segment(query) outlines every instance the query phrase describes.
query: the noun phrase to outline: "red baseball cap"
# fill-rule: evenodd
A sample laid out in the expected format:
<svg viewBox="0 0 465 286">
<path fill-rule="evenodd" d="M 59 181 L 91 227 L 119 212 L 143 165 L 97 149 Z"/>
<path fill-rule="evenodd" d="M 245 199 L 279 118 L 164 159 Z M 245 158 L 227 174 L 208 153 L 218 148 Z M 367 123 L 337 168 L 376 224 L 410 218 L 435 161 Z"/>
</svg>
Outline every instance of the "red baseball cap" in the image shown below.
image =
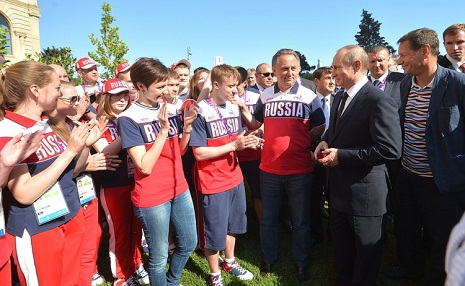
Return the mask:
<svg viewBox="0 0 465 286">
<path fill-rule="evenodd" d="M 75 64 L 75 70 L 78 71 L 81 69 L 88 69 L 94 66 L 100 66 L 100 65 L 94 62 L 94 61 L 87 57 L 86 57 L 79 59 Z"/>
<path fill-rule="evenodd" d="M 110 93 L 111 94 L 115 94 L 119 93 L 123 91 L 129 91 L 129 88 L 127 84 L 123 81 L 117 78 L 113 78 L 108 80 L 104 83 L 102 94 Z"/>
<path fill-rule="evenodd" d="M 115 77 L 118 77 L 119 74 L 126 71 L 130 69 L 132 65 L 130 63 L 126 62 L 122 63 L 120 63 L 117 67 L 115 71 Z"/>
</svg>

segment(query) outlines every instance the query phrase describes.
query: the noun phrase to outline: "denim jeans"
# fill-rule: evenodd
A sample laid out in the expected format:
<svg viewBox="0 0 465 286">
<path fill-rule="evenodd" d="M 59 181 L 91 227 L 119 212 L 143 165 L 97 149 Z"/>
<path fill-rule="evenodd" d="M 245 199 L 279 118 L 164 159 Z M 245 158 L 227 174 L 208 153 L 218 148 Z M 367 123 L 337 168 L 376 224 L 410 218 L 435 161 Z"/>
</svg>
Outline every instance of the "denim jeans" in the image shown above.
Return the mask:
<svg viewBox="0 0 465 286">
<path fill-rule="evenodd" d="M 311 241 L 310 226 L 310 195 L 311 189 L 312 173 L 299 174 L 293 175 L 278 175 L 260 171 L 260 178 L 261 192 L 263 211 L 263 217 L 260 226 L 260 236 L 261 248 L 264 255 L 264 261 L 269 264 L 274 264 L 278 258 L 279 238 L 279 226 L 278 222 L 279 214 L 283 192 L 286 192 L 289 200 L 293 224 L 292 243 L 292 251 L 294 262 L 297 267 L 308 267 Z"/>
<path fill-rule="evenodd" d="M 148 272 L 151 285 L 178 285 L 185 265 L 197 244 L 197 240 L 195 214 L 191 197 L 189 190 L 175 198 L 163 204 L 154 207 L 144 208 L 134 207 L 136 217 L 139 219 L 143 228 L 149 250 L 149 259 Z M 171 221 L 178 244 L 172 257 L 168 271 L 167 273 L 165 269 L 167 263 L 168 253 L 168 234 Z"/>
</svg>

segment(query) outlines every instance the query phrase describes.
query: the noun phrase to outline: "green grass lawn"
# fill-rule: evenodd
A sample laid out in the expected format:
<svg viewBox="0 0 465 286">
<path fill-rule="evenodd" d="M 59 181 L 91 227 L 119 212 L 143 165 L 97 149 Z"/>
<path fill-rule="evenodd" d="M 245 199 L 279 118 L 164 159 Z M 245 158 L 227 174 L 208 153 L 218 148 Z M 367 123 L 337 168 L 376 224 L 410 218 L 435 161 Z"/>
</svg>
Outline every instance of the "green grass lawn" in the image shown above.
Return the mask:
<svg viewBox="0 0 465 286">
<path fill-rule="evenodd" d="M 241 265 L 253 273 L 255 277 L 250 281 L 241 281 L 235 277 L 226 273 L 223 276 L 227 285 L 258 285 L 262 286 L 281 285 L 320 285 L 325 286 L 334 284 L 333 257 L 331 245 L 327 238 L 321 243 L 312 248 L 310 267 L 309 272 L 310 276 L 310 280 L 306 283 L 299 284 L 295 277 L 293 261 L 291 255 L 291 234 L 283 230 L 280 232 L 280 257 L 274 268 L 274 273 L 264 278 L 260 277 L 259 268 L 262 257 L 258 237 L 259 232 L 257 220 L 250 209 L 248 233 L 237 237 L 236 248 L 236 256 Z M 193 286 L 208 285 L 209 277 L 209 269 L 206 259 L 201 255 L 194 252 L 187 264 L 183 273 L 181 283 L 185 286 Z M 384 249 L 382 265 L 382 269 L 388 265 L 396 265 L 395 242 L 392 232 L 392 225 L 388 225 L 388 238 L 385 244 Z M 108 260 L 108 244 L 104 238 L 100 249 L 98 265 L 100 273 L 105 276 L 108 281 L 111 281 L 111 277 Z M 378 285 L 383 286 L 411 286 L 422 285 L 419 282 L 406 280 L 402 281 L 392 281 L 387 279 L 380 273 L 378 280 Z M 327 226 L 327 219 L 322 223 Z M 113 285 L 108 282 L 104 285 Z"/>
</svg>

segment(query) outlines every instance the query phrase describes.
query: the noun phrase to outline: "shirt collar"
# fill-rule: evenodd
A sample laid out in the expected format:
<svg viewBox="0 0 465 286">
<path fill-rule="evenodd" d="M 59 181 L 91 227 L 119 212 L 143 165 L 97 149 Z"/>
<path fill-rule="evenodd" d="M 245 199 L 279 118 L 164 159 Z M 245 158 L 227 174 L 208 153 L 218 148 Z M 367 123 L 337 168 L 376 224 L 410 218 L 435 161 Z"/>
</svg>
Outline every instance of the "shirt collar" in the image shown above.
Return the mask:
<svg viewBox="0 0 465 286">
<path fill-rule="evenodd" d="M 463 63 L 456 60 L 449 56 L 449 54 L 446 54 L 447 59 L 450 61 L 454 69 L 455 70 L 461 72 L 459 68 L 462 64 Z"/>
<path fill-rule="evenodd" d="M 368 81 L 368 79 L 365 75 L 362 79 L 349 89 L 347 90 L 346 91 L 349 97 L 353 98 L 360 90 Z"/>
<path fill-rule="evenodd" d="M 412 83 L 411 88 L 418 89 L 432 89 L 433 87 L 434 82 L 436 75 L 435 73 L 435 75 L 431 81 L 430 83 L 423 87 L 419 86 L 415 81 L 415 77 L 412 77 Z"/>
<path fill-rule="evenodd" d="M 372 76 L 370 76 L 371 80 L 371 82 L 375 82 L 373 81 L 378 80 L 382 82 L 386 79 L 389 73 L 388 70 L 387 72 L 377 79 L 376 79 Z"/>
</svg>

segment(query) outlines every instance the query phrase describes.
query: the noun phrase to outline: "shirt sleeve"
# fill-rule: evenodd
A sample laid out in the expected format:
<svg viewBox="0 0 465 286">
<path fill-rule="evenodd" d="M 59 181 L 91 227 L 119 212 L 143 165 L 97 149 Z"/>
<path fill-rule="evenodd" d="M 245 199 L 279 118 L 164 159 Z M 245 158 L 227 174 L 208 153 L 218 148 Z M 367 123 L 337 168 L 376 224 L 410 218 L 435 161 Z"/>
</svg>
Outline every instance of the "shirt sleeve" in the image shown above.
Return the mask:
<svg viewBox="0 0 465 286">
<path fill-rule="evenodd" d="M 145 145 L 146 143 L 140 131 L 139 125 L 130 118 L 126 117 L 120 117 L 117 121 L 117 129 L 120 135 L 122 142 L 122 148 L 124 149 L 136 146 Z"/>
<path fill-rule="evenodd" d="M 256 120 L 263 123 L 263 111 L 264 105 L 261 100 L 261 98 L 257 101 L 256 106 L 254 113 L 255 114 L 253 114 Z"/>
<path fill-rule="evenodd" d="M 197 117 L 192 124 L 192 130 L 189 143 L 190 146 L 198 147 L 202 147 L 207 146 L 207 134 L 205 118 L 201 116 L 197 116 Z"/>
</svg>

